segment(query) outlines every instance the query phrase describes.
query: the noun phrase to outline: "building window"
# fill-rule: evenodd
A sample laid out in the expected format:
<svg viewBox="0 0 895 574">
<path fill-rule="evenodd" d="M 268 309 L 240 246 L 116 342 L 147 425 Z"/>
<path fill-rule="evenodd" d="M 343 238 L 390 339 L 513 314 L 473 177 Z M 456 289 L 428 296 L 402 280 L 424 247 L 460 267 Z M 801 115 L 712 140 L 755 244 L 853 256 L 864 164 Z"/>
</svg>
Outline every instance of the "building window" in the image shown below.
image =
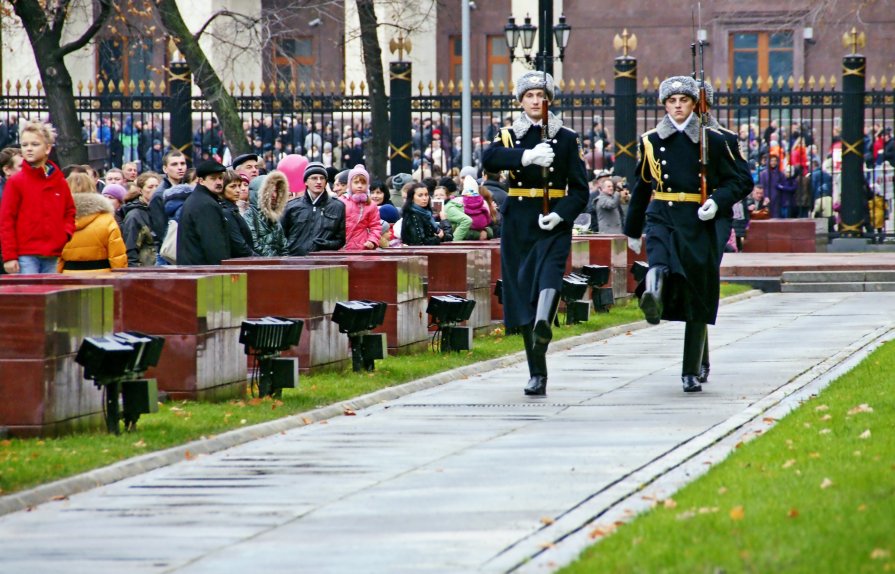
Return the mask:
<svg viewBox="0 0 895 574">
<path fill-rule="evenodd" d="M 449 36 L 449 51 L 450 55 L 449 64 L 449 77 L 456 85 L 462 78 L 462 40 L 461 36 Z"/>
<path fill-rule="evenodd" d="M 135 90 L 139 90 L 139 82 L 143 81 L 146 85 L 152 78 L 153 68 L 153 51 L 154 45 L 149 38 L 134 38 L 126 39 L 119 37 L 100 39 L 98 46 L 98 55 L 100 76 L 105 83 L 114 82 L 116 93 L 121 81 L 127 86 L 133 81 Z"/>
<path fill-rule="evenodd" d="M 285 87 L 289 86 L 290 82 L 294 82 L 297 87 L 303 82 L 307 84 L 313 79 L 312 72 L 316 63 L 313 51 L 312 37 L 299 37 L 297 38 L 281 38 L 274 41 L 273 46 L 273 63 L 275 71 L 275 79 L 278 85 L 282 82 Z"/>
<path fill-rule="evenodd" d="M 793 73 L 793 36 L 791 32 L 772 33 L 768 32 L 733 32 L 729 37 L 730 68 L 733 72 L 732 79 L 741 78 L 744 82 L 750 77 L 753 81 L 762 78 L 762 87 L 765 91 L 769 88 L 766 81 L 770 75 L 776 82 L 781 76 L 785 82 Z"/>
<path fill-rule="evenodd" d="M 487 37 L 488 47 L 487 66 L 489 83 L 493 83 L 496 89 L 502 81 L 507 88 L 510 86 L 510 61 L 509 54 L 505 39 L 503 35 L 490 35 Z"/>
</svg>

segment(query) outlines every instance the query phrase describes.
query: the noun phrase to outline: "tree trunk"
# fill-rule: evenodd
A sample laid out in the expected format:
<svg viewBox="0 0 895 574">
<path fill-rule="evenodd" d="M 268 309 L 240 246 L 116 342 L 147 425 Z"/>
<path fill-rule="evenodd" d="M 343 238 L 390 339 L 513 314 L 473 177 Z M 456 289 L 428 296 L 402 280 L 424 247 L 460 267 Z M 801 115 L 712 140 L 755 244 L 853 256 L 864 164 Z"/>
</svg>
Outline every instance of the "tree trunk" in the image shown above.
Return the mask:
<svg viewBox="0 0 895 574">
<path fill-rule="evenodd" d="M 220 124 L 232 156 L 250 152 L 251 150 L 242 126 L 242 120 L 238 112 L 236 100 L 226 91 L 219 77 L 212 67 L 197 40 L 190 32 L 183 20 L 175 0 L 155 0 L 164 27 L 171 36 L 183 56 L 193 75 L 194 80 L 202 92 L 203 96 L 212 108 Z"/>
<path fill-rule="evenodd" d="M 87 151 L 76 111 L 72 80 L 63 60 L 64 55 L 60 48 L 60 35 L 50 30 L 47 15 L 39 3 L 33 0 L 20 0 L 13 3 L 14 10 L 22 21 L 32 47 L 38 66 L 50 114 L 50 121 L 57 131 L 55 149 L 60 166 L 87 163 Z M 56 10 L 68 10 L 63 5 Z"/>
<path fill-rule="evenodd" d="M 385 90 L 385 82 L 380 48 L 377 31 L 378 25 L 373 0 L 357 0 L 363 55 L 371 107 L 371 116 L 372 138 L 366 155 L 367 169 L 378 178 L 384 180 L 387 174 L 386 165 L 388 152 L 389 134 L 388 102 Z"/>
</svg>

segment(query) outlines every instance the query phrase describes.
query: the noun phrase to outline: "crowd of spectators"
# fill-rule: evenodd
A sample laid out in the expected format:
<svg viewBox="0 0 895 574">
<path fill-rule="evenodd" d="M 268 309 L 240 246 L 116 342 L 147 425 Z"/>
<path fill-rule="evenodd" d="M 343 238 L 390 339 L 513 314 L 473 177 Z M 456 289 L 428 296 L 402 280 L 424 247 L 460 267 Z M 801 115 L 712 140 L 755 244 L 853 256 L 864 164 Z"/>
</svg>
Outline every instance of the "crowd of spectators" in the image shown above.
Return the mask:
<svg viewBox="0 0 895 574">
<path fill-rule="evenodd" d="M 370 136 L 366 125 L 346 125 L 337 132 L 331 125 L 266 116 L 244 126 L 253 152 L 232 158 L 217 124 L 209 119 L 195 134 L 193 158 L 167 145 L 154 121 L 125 119 L 123 126 L 108 117 L 85 125 L 85 139 L 109 144 L 112 167 L 101 174 L 86 165 L 58 166 L 50 160 L 56 135 L 51 125 L 37 121 L 21 123 L 14 116 L 0 123 L 0 136 L 8 146 L 0 151 L 0 243 L 5 273 L 108 271 L 116 267 L 216 264 L 231 257 L 303 255 L 324 250 L 366 250 L 499 238 L 502 206 L 508 189 L 500 174 L 481 171 L 477 157 L 509 119 L 496 117 L 474 144 L 473 165 L 461 168 L 460 139 L 436 116 L 415 120 L 412 135 L 417 152 L 411 173 L 402 173 L 383 179 L 366 171 L 364 143 Z M 739 125 L 740 152 L 749 163 L 755 184 L 754 192 L 734 208 L 730 250 L 740 249 L 750 220 L 766 218 L 826 217 L 833 227 L 837 219 L 841 143 L 836 133 L 829 148 L 821 152 L 809 125 L 791 126 L 789 132 L 772 121 L 760 134 L 755 124 Z M 582 137 L 582 155 L 591 178 L 591 195 L 584 215 L 576 224 L 581 232 L 620 234 L 630 196 L 625 179 L 613 174 L 613 143 L 599 119 Z M 865 165 L 868 233 L 882 240 L 893 193 L 895 145 L 891 128 L 876 126 L 867 129 Z M 295 172 L 296 158 L 303 168 Z"/>
</svg>

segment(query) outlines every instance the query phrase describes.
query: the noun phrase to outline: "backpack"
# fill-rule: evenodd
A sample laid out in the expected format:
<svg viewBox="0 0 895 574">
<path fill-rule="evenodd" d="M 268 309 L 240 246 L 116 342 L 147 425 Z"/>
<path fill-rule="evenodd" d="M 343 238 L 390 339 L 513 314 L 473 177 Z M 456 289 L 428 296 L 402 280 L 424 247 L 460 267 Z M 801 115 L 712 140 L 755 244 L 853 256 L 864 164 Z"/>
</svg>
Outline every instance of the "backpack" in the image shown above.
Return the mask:
<svg viewBox="0 0 895 574">
<path fill-rule="evenodd" d="M 172 264 L 176 264 L 177 244 L 177 237 L 178 223 L 175 219 L 171 219 L 168 223 L 166 234 L 160 249 L 159 255 L 169 263 Z"/>
</svg>

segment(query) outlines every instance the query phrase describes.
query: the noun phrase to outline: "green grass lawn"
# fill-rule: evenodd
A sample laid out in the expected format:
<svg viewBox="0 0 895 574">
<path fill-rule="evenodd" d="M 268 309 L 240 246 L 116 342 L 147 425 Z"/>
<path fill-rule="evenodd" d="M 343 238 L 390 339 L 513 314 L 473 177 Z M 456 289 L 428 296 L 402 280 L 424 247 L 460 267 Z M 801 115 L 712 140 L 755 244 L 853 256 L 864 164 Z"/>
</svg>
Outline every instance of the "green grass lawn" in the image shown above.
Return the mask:
<svg viewBox="0 0 895 574">
<path fill-rule="evenodd" d="M 301 376 L 298 389 L 285 389 L 281 399 L 257 399 L 249 396 L 242 400 L 215 404 L 186 401 L 164 403 L 159 406 L 159 412 L 141 417 L 136 431 L 116 436 L 99 431 L 49 439 L 0 439 L 0 495 L 13 492 L 111 464 L 138 455 L 175 446 L 237 428 L 301 413 L 378 390 L 455 368 L 521 351 L 523 347 L 520 335 L 505 336 L 501 327 L 475 339 L 472 351 L 446 354 L 431 352 L 391 357 L 377 362 L 373 373 L 326 373 Z M 554 331 L 556 340 L 641 320 L 642 315 L 634 301 L 614 306 L 609 313 L 593 314 L 587 323 L 560 327 Z M 724 285 L 722 295 L 727 296 L 749 290 L 740 285 Z"/>
<path fill-rule="evenodd" d="M 793 411 L 763 436 L 739 447 L 728 459 L 665 501 L 587 550 L 577 562 L 562 570 L 562 574 L 605 572 L 610 573 L 813 573 L 895 572 L 895 394 L 892 387 L 892 374 L 895 370 L 895 341 L 877 350 L 853 370 L 834 381 L 822 393 Z"/>
</svg>

